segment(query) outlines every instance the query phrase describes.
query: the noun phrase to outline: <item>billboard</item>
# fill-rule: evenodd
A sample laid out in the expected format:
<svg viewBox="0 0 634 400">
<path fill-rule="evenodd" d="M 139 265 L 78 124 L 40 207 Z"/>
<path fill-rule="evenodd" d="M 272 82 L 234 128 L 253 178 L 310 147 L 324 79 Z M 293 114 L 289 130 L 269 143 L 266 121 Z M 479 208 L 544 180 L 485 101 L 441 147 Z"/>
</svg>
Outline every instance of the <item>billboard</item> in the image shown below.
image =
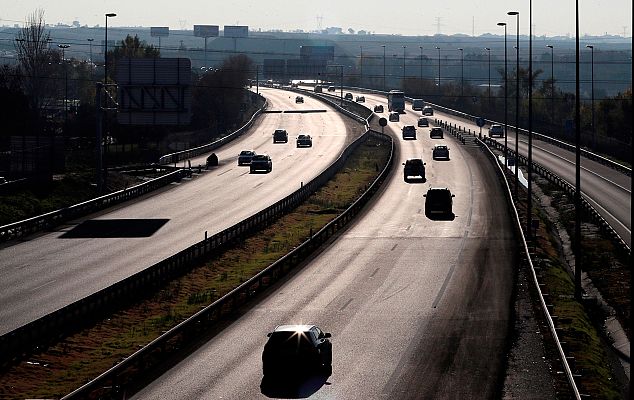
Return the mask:
<svg viewBox="0 0 634 400">
<path fill-rule="evenodd" d="M 217 25 L 194 25 L 194 36 L 199 37 L 215 37 L 219 36 L 219 26 Z"/>
<path fill-rule="evenodd" d="M 123 124 L 144 125 L 177 125 L 189 123 L 191 116 L 191 61 L 187 58 L 124 58 L 117 63 L 116 74 L 116 80 L 118 87 L 117 97 L 118 101 L 117 118 L 119 123 Z"/>
<path fill-rule="evenodd" d="M 224 37 L 244 38 L 248 37 L 248 26 L 229 26 L 225 25 L 224 28 Z"/>
<path fill-rule="evenodd" d="M 150 32 L 152 37 L 165 37 L 169 36 L 169 27 L 151 27 L 151 32 Z"/>
</svg>

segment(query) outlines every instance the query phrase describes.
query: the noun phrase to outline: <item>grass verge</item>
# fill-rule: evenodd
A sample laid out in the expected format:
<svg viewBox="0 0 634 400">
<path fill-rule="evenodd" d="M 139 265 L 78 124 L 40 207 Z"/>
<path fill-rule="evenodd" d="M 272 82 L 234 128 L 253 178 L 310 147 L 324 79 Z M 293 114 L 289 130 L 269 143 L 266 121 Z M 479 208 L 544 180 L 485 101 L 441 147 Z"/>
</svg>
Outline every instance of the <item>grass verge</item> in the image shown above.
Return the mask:
<svg viewBox="0 0 634 400">
<path fill-rule="evenodd" d="M 350 157 L 344 168 L 331 179 L 326 185 L 293 211 L 283 217 L 274 225 L 253 236 L 213 259 L 201 264 L 182 277 L 171 282 L 142 301 L 116 313 L 92 327 L 67 338 L 43 352 L 0 373 L 0 398 L 59 397 L 70 392 L 109 368 L 165 331 L 212 302 L 260 271 L 302 242 L 348 207 L 378 175 L 380 170 L 376 165 L 384 165 L 389 155 L 390 148 L 376 139 L 370 138 Z"/>
</svg>

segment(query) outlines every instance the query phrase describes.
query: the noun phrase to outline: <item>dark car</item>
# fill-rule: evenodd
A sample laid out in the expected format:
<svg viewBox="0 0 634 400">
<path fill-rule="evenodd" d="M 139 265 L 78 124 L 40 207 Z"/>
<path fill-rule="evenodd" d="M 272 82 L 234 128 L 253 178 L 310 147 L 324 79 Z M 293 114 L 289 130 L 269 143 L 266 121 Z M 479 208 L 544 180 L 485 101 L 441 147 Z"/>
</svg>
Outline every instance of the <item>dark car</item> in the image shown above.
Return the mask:
<svg viewBox="0 0 634 400">
<path fill-rule="evenodd" d="M 419 127 L 428 127 L 429 125 L 428 119 L 425 117 L 421 117 L 418 119 L 418 123 L 417 123 Z"/>
<path fill-rule="evenodd" d="M 258 154 L 253 156 L 250 165 L 250 173 L 254 173 L 259 171 L 263 171 L 267 173 L 272 172 L 272 160 L 268 154 Z"/>
<path fill-rule="evenodd" d="M 444 134 L 442 128 L 436 127 L 430 129 L 430 138 L 444 138 Z"/>
<path fill-rule="evenodd" d="M 436 145 L 432 150 L 432 158 L 435 160 L 440 159 L 449 160 L 449 148 L 445 145 Z"/>
<path fill-rule="evenodd" d="M 426 116 L 433 116 L 434 112 L 432 107 L 430 106 L 425 106 L 424 108 L 423 106 L 422 114 Z"/>
<path fill-rule="evenodd" d="M 502 125 L 498 124 L 492 124 L 489 129 L 489 137 L 496 137 L 494 136 L 500 137 L 504 137 L 504 129 Z"/>
<path fill-rule="evenodd" d="M 383 105 L 382 105 L 378 104 L 380 105 L 375 105 L 374 108 L 374 112 L 378 113 L 382 113 L 384 112 L 384 108 Z"/>
<path fill-rule="evenodd" d="M 276 129 L 273 134 L 273 143 L 284 142 L 282 143 L 287 143 L 288 141 L 288 134 L 286 130 L 284 129 Z"/>
<path fill-rule="evenodd" d="M 352 93 L 348 93 L 350 92 L 346 93 L 344 97 L 347 100 L 353 101 L 351 100 L 353 100 L 353 96 Z"/>
<path fill-rule="evenodd" d="M 333 92 L 337 89 L 333 86 L 329 86 L 328 88 L 328 92 Z"/>
<path fill-rule="evenodd" d="M 425 164 L 422 159 L 412 158 L 413 159 L 408 159 L 403 163 L 404 167 L 404 181 L 407 182 L 409 181 L 410 177 L 420 177 L 422 181 L 426 181 L 425 174 Z"/>
<path fill-rule="evenodd" d="M 312 138 L 310 135 L 304 134 L 299 134 L 297 138 L 296 143 L 297 147 L 312 147 Z"/>
<path fill-rule="evenodd" d="M 452 206 L 453 202 L 453 197 L 455 197 L 448 188 L 435 188 L 433 187 L 428 189 L 427 193 L 423 195 L 426 199 L 425 204 L 425 215 L 429 217 L 434 215 L 445 216 L 453 216 Z"/>
<path fill-rule="evenodd" d="M 402 138 L 405 139 L 416 139 L 416 128 L 412 125 L 407 125 L 402 127 Z"/>
<path fill-rule="evenodd" d="M 304 98 L 301 96 L 296 96 L 295 101 L 297 103 L 304 103 Z"/>
<path fill-rule="evenodd" d="M 250 165 L 253 157 L 254 156 L 256 155 L 256 152 L 252 150 L 245 150 L 241 151 L 238 157 L 238 164 L 239 166 L 244 165 Z"/>
<path fill-rule="evenodd" d="M 356 98 L 356 102 L 362 103 L 360 102 L 365 102 L 365 97 L 363 96 L 357 96 Z"/>
<path fill-rule="evenodd" d="M 398 112 L 390 112 L 388 118 L 390 122 L 397 122 L 400 120 L 400 116 Z"/>
<path fill-rule="evenodd" d="M 279 374 L 291 374 L 299 372 L 316 372 L 328 375 L 332 374 L 332 344 L 330 340 L 331 334 L 324 332 L 315 325 L 281 325 L 276 327 L 274 331 L 267 334 L 268 340 L 264 347 L 262 357 L 264 377 Z"/>
</svg>

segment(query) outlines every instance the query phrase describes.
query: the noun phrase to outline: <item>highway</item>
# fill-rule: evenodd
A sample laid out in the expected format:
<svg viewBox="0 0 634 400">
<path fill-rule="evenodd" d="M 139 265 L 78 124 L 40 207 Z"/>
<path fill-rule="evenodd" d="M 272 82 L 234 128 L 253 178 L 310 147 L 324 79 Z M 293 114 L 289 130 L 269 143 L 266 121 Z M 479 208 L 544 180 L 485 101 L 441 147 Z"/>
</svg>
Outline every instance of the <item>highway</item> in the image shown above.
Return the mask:
<svg viewBox="0 0 634 400">
<path fill-rule="evenodd" d="M 397 138 L 397 161 L 394 172 L 357 220 L 296 272 L 273 287 L 253 305 L 245 308 L 210 340 L 178 362 L 136 395 L 137 399 L 239 399 L 265 397 L 352 399 L 495 398 L 502 374 L 509 323 L 517 240 L 514 236 L 505 198 L 492 166 L 478 147 L 463 146 L 446 134 L 444 139 L 429 139 L 427 128 L 418 128 L 418 140 L 402 141 L 400 129 L 404 124 L 415 124 L 416 114 L 409 111 L 398 123 L 390 123 L 386 129 Z M 263 381 L 261 355 L 267 335 L 277 324 L 312 323 L 333 334 L 333 374 L 327 378 L 315 376 L 295 381 L 275 382 Z M 423 195 L 430 186 L 447 186 L 455 195 L 453 220 L 432 220 L 425 216 Z M 427 164 L 427 182 L 407 183 L 403 182 L 401 161 L 421 155 Z M 430 148 L 437 143 L 448 143 L 451 161 L 432 161 Z M 370 107 L 378 101 L 370 100 L 365 104 Z"/>
<path fill-rule="evenodd" d="M 27 323 L 121 280 L 203 239 L 206 231 L 211 235 L 224 229 L 263 209 L 289 194 L 317 175 L 334 161 L 353 136 L 363 133 L 361 127 L 354 128 L 349 119 L 318 101 L 306 96 L 304 104 L 295 104 L 295 95 L 285 91 L 262 88 L 261 92 L 269 101 L 269 110 L 327 110 L 327 112 L 299 113 L 268 113 L 261 116 L 249 133 L 217 150 L 219 166 L 176 184 L 170 185 L 140 198 L 19 241 L 3 244 L 0 250 L 0 334 L 4 334 Z M 244 149 L 270 153 L 274 168 L 270 174 L 249 174 L 249 166 L 237 167 L 237 155 Z M 296 149 L 295 138 L 300 133 L 310 134 L 314 137 L 313 148 Z M 272 132 L 277 128 L 285 128 L 289 133 L 289 144 L 272 144 Z M 110 219 L 111 225 L 104 228 L 78 230 L 85 221 L 102 223 Z M 206 158 L 192 159 L 192 165 L 204 164 Z"/>
<path fill-rule="evenodd" d="M 615 230 L 631 248 L 631 178 L 609 167 L 581 156 L 581 186 L 582 194 L 590 203 Z M 545 142 L 533 139 L 533 161 L 549 169 L 574 186 L 575 182 L 575 153 Z M 472 122 L 461 119 L 452 115 L 436 111 L 435 117 L 452 124 L 457 124 L 477 132 L 479 128 Z M 519 135 L 519 153 L 528 156 L 528 136 Z M 509 149 L 515 150 L 515 134 L 514 130 L 509 129 L 507 139 Z M 504 139 L 495 138 L 499 142 L 504 144 Z M 483 134 L 487 134 L 488 130 L 483 127 Z"/>
</svg>

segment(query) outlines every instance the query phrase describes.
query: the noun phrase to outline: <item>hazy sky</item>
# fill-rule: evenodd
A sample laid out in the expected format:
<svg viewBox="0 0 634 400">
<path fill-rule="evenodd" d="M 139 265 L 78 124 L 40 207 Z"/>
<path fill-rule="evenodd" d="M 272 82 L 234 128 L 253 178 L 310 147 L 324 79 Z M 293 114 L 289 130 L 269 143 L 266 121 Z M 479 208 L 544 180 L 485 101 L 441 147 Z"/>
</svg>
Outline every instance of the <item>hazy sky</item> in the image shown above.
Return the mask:
<svg viewBox="0 0 634 400">
<path fill-rule="evenodd" d="M 117 17 L 109 19 L 109 26 L 168 26 L 172 29 L 192 29 L 193 24 L 230 25 L 247 25 L 252 29 L 280 29 L 284 30 L 301 29 L 308 30 L 336 26 L 344 29 L 365 30 L 387 34 L 423 35 L 464 33 L 468 34 L 499 33 L 503 31 L 495 23 L 506 21 L 510 23 L 509 29 L 514 29 L 514 18 L 507 16 L 506 11 L 520 10 L 520 28 L 523 33 L 528 33 L 528 0 L 450 0 L 430 1 L 412 0 L 390 1 L 329 0 L 315 1 L 291 0 L 185 0 L 2 0 L 0 11 L 0 25 L 10 25 L 23 22 L 27 16 L 40 7 L 44 12 L 45 21 L 51 25 L 59 22 L 70 24 L 76 19 L 83 25 L 104 25 L 105 12 L 117 12 Z M 623 35 L 624 31 L 631 38 L 632 16 L 632 0 L 580 0 L 580 34 L 600 35 L 605 34 Z M 534 0 L 533 5 L 533 17 L 534 35 L 575 35 L 574 14 L 575 0 Z"/>
</svg>

